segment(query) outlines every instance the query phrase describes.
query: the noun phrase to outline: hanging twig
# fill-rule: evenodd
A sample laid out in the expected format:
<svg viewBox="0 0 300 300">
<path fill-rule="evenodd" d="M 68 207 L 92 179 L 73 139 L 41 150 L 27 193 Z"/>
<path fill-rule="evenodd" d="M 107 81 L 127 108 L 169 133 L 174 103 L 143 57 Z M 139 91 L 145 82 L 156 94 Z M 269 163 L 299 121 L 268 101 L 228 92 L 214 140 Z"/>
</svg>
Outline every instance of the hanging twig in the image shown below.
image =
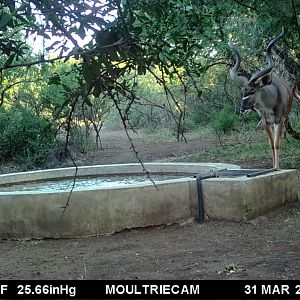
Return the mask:
<svg viewBox="0 0 300 300">
<path fill-rule="evenodd" d="M 70 157 L 75 167 L 75 173 L 73 178 L 73 182 L 67 201 L 64 207 L 63 208 L 63 214 L 64 214 L 69 204 L 70 199 L 73 191 L 75 187 L 77 177 L 78 167 L 71 153 L 68 148 L 70 132 L 71 128 L 71 123 L 73 114 L 75 110 L 76 104 L 79 98 L 79 95 L 77 95 L 74 100 L 71 106 L 71 110 L 68 117 L 67 122 L 67 131 L 66 140 L 65 144 L 64 155 Z"/>
<path fill-rule="evenodd" d="M 172 116 L 177 126 L 177 139 L 178 141 L 180 140 L 180 136 L 181 134 L 184 138 L 184 133 L 180 131 L 180 125 L 181 119 L 183 114 L 178 101 L 175 98 L 175 97 L 165 82 L 164 77 L 162 78 L 158 77 L 151 69 L 150 67 L 147 67 L 147 69 L 154 77 L 157 81 L 159 83 L 163 86 L 167 99 L 168 101 L 168 95 L 170 96 L 175 105 L 179 112 L 179 116 L 177 121 L 177 119 L 173 113 L 172 112 Z"/>
<path fill-rule="evenodd" d="M 75 172 L 74 174 L 73 181 L 70 192 L 69 193 L 65 206 L 61 207 L 63 208 L 63 214 L 64 214 L 66 210 L 69 205 L 70 200 L 74 189 L 76 184 L 77 175 L 78 171 L 78 167 L 73 157 L 71 152 L 67 148 L 68 155 L 71 159 L 73 164 L 74 164 L 75 168 Z"/>
<path fill-rule="evenodd" d="M 138 152 L 128 131 L 126 120 L 128 121 L 129 120 L 125 117 L 124 116 L 117 100 L 112 92 L 113 91 L 108 90 L 108 94 L 113 101 L 121 119 L 123 127 L 130 144 L 130 148 L 134 153 L 136 158 L 140 164 L 142 168 L 143 171 L 158 191 L 158 188 L 154 181 L 153 180 L 150 175 L 150 173 L 146 168 L 144 164 L 140 158 L 138 154 Z"/>
<path fill-rule="evenodd" d="M 184 135 L 185 125 L 186 108 L 187 104 L 187 93 L 188 89 L 186 83 L 185 83 L 183 78 L 179 72 L 178 72 L 177 68 L 173 65 L 173 69 L 175 73 L 178 77 L 183 87 L 184 99 L 183 107 L 182 112 L 182 117 L 183 125 L 179 124 L 180 129 L 182 132 L 182 138 L 183 138 L 185 143 L 187 143 L 187 141 Z M 180 120 L 181 122 L 181 119 Z"/>
</svg>

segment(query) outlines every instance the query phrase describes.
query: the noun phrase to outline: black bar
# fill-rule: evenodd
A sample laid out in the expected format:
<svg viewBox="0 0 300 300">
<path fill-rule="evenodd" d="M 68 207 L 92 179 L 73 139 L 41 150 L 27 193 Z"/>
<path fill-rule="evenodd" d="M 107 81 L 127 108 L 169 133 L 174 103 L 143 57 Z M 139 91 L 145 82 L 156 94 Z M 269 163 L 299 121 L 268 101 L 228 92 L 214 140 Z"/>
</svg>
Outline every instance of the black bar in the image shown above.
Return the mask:
<svg viewBox="0 0 300 300">
<path fill-rule="evenodd" d="M 273 169 L 264 170 L 248 174 L 247 173 L 247 177 L 255 177 L 261 175 L 267 174 L 273 172 L 277 171 L 279 170 L 275 168 L 271 168 Z"/>
<path fill-rule="evenodd" d="M 0 299 L 104 299 L 295 299 L 300 298 L 300 281 L 282 280 L 283 281 L 267 280 L 226 280 L 222 281 L 214 280 L 143 280 L 139 281 L 131 280 L 108 280 L 104 281 L 96 280 L 48 280 L 28 280 L 6 281 L 2 280 L 0 283 Z"/>
<path fill-rule="evenodd" d="M 196 177 L 197 192 L 198 198 L 198 221 L 201 225 L 204 221 L 205 216 L 204 209 L 204 201 L 203 197 L 202 184 L 201 185 L 202 180 L 206 179 L 213 178 L 217 177 L 216 173 L 213 173 L 209 172 L 211 173 L 199 174 L 198 174 L 193 177 Z"/>
</svg>

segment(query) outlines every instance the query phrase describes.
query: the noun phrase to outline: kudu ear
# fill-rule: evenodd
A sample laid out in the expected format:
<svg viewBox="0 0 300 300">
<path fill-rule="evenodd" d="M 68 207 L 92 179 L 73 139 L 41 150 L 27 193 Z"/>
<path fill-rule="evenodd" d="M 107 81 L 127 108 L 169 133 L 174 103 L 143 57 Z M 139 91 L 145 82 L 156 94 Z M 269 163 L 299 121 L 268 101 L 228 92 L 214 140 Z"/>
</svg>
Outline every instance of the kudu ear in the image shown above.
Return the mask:
<svg viewBox="0 0 300 300">
<path fill-rule="evenodd" d="M 275 72 L 274 68 L 272 71 L 264 76 L 262 76 L 259 80 L 259 87 L 264 87 L 262 86 L 270 85 L 272 82 L 273 72 Z"/>
<path fill-rule="evenodd" d="M 267 75 L 263 77 L 262 77 L 261 81 L 262 81 L 263 86 L 268 85 L 270 85 L 272 82 L 272 73 L 274 72 L 272 72 Z"/>
<path fill-rule="evenodd" d="M 249 81 L 249 86 L 254 87 L 262 87 L 268 85 L 272 83 L 273 72 L 276 70 L 272 69 L 268 72 L 264 74 L 260 74 L 262 75 L 258 77 L 255 73 Z M 261 73 L 261 71 L 257 73 Z"/>
</svg>

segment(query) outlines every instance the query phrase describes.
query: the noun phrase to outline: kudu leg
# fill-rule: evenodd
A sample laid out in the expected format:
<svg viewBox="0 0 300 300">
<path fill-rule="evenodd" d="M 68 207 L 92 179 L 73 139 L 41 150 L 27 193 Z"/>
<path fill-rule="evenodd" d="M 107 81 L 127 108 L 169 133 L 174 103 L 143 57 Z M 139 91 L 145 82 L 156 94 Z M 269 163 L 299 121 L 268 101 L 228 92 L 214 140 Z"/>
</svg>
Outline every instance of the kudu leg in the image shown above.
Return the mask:
<svg viewBox="0 0 300 300">
<path fill-rule="evenodd" d="M 279 124 L 274 124 L 274 143 L 275 161 L 274 168 L 280 169 L 279 168 L 279 158 L 280 140 L 284 123 L 284 119 L 282 119 Z"/>
<path fill-rule="evenodd" d="M 270 124 L 265 124 L 265 130 L 267 134 L 268 139 L 270 147 L 272 151 L 273 166 L 275 169 L 276 159 L 274 145 L 273 133 L 272 129 L 272 125 Z"/>
</svg>

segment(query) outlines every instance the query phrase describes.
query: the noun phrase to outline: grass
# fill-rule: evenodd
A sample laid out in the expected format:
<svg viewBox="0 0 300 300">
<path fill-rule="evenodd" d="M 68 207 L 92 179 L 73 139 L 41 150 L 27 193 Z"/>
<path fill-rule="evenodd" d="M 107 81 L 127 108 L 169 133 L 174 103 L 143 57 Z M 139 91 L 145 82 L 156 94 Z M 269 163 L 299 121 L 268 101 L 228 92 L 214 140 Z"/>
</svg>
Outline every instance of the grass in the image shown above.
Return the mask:
<svg viewBox="0 0 300 300">
<path fill-rule="evenodd" d="M 269 157 L 269 148 L 267 144 L 260 143 L 242 144 L 226 144 L 220 145 L 215 148 L 188 155 L 175 158 L 173 161 L 198 162 L 202 161 L 223 162 L 239 163 L 239 162 L 255 160 L 260 159 L 264 160 L 265 158 Z"/>
<path fill-rule="evenodd" d="M 134 139 L 138 139 L 142 141 L 150 141 L 161 142 L 159 141 L 166 142 L 175 141 L 177 133 L 175 131 L 168 128 L 160 128 L 155 130 L 143 129 L 139 130 L 139 134 L 137 135 L 133 135 Z M 199 127 L 184 134 L 184 135 L 187 140 L 191 140 L 197 138 L 201 138 L 206 139 L 211 138 L 212 134 L 212 129 L 209 127 L 200 127 L 199 125 Z"/>
<path fill-rule="evenodd" d="M 281 157 L 282 165 L 287 167 L 294 168 L 299 168 L 300 164 L 300 159 L 299 161 L 300 155 L 300 140 L 296 140 L 292 138 L 290 138 L 287 140 L 282 142 L 280 156 L 281 154 Z"/>
<path fill-rule="evenodd" d="M 245 131 L 241 130 L 222 137 L 223 142 L 218 144 L 212 149 L 200 151 L 200 152 L 169 159 L 169 161 L 194 162 L 223 162 L 232 163 L 247 167 L 263 167 L 261 166 L 271 167 L 272 163 L 271 152 L 265 133 L 262 129 L 257 129 L 251 141 L 247 141 L 251 131 Z M 300 163 L 299 159 L 300 155 L 300 141 L 289 136 L 285 139 L 281 139 L 280 154 L 280 164 L 281 168 L 300 168 Z M 212 137 L 205 136 L 212 139 Z"/>
<path fill-rule="evenodd" d="M 209 125 L 205 127 L 199 127 L 184 134 L 187 141 L 197 139 L 206 143 L 213 143 L 217 146 L 204 150 L 191 154 L 167 159 L 167 161 L 194 162 L 220 162 L 237 164 L 243 167 L 272 167 L 272 162 L 271 151 L 264 131 L 261 127 L 257 127 L 256 122 L 248 122 L 240 125 L 239 129 L 223 135 L 219 138 L 214 134 L 213 130 Z M 300 168 L 300 141 L 289 136 L 285 139 L 281 139 L 280 152 L 280 164 L 281 168 Z M 160 129 L 151 131 L 147 130 L 142 130 L 134 138 L 143 141 L 167 142 L 176 140 L 175 134 L 169 129 Z M 300 131 L 296 126 L 296 130 Z"/>
<path fill-rule="evenodd" d="M 224 266 L 219 270 L 217 270 L 218 275 L 219 274 L 221 274 L 225 273 L 227 275 L 231 275 L 229 274 L 236 273 L 245 272 L 246 270 L 247 269 L 238 262 L 235 263 L 232 263 L 226 266 Z"/>
</svg>

